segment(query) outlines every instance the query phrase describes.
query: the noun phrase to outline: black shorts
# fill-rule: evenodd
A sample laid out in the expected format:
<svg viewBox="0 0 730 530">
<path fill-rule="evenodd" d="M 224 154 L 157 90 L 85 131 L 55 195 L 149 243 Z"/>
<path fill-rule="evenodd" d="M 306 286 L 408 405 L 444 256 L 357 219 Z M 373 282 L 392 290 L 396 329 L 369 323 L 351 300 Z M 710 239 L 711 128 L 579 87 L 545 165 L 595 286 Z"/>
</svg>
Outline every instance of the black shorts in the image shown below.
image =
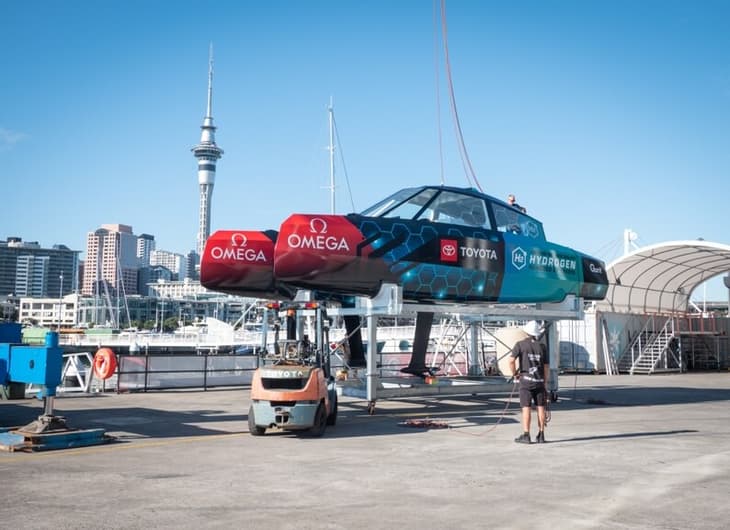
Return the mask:
<svg viewBox="0 0 730 530">
<path fill-rule="evenodd" d="M 519 389 L 520 403 L 520 407 L 530 407 L 533 403 L 539 407 L 544 407 L 547 403 L 547 391 L 545 385 L 534 386 L 521 384 Z"/>
</svg>

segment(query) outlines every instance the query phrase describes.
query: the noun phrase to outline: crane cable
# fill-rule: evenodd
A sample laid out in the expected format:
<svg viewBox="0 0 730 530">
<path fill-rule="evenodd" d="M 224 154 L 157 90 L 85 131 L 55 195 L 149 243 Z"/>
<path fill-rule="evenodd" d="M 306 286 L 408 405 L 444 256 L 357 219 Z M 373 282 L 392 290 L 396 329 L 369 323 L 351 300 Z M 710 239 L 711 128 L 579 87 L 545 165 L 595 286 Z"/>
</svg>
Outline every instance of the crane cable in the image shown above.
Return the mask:
<svg viewBox="0 0 730 530">
<path fill-rule="evenodd" d="M 439 59 L 438 25 L 439 15 L 436 1 L 434 1 L 433 20 L 433 31 L 434 37 L 433 41 L 434 51 L 434 65 L 436 96 L 436 107 L 437 129 L 440 169 L 440 183 L 443 187 L 445 183 L 444 172 L 444 164 L 443 145 L 442 134 L 440 94 Z"/>
<path fill-rule="evenodd" d="M 440 0 L 441 12 L 441 22 L 446 74 L 448 82 L 451 113 L 454 121 L 454 125 L 462 163 L 468 182 L 476 187 L 479 191 L 484 192 L 478 180 L 468 155 L 459 118 L 455 97 L 448 47 L 448 42 L 445 0 Z"/>
</svg>

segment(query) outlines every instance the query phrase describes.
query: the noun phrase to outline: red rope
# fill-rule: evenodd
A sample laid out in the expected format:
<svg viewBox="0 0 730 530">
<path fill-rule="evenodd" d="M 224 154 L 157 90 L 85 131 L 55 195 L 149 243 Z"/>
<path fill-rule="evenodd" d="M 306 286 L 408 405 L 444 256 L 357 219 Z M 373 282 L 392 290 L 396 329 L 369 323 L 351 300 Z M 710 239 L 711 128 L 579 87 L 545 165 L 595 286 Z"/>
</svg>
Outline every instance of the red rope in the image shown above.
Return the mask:
<svg viewBox="0 0 730 530">
<path fill-rule="evenodd" d="M 483 191 L 481 186 L 477 178 L 469 157 L 467 152 L 456 104 L 448 47 L 448 41 L 445 0 L 441 0 L 441 15 L 443 40 L 446 70 L 449 88 L 450 104 L 460 152 L 464 169 L 469 183 L 473 182 L 479 191 Z"/>
</svg>

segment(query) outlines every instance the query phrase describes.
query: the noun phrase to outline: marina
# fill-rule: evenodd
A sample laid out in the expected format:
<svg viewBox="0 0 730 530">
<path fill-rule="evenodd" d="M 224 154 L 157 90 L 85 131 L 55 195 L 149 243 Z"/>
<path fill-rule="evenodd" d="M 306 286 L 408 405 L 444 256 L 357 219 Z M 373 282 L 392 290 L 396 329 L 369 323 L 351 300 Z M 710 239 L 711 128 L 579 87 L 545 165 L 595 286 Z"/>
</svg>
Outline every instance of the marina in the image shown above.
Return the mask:
<svg viewBox="0 0 730 530">
<path fill-rule="evenodd" d="M 259 365 L 258 353 L 264 351 L 264 343 L 273 348 L 276 332 L 235 330 L 230 326 L 217 321 L 195 333 L 155 334 L 120 333 L 98 334 L 91 336 L 74 334 L 61 339 L 65 354 L 64 384 L 60 388 L 60 392 L 72 392 L 91 389 L 91 366 L 93 354 L 103 347 L 113 349 L 119 361 L 118 370 L 104 385 L 104 389 L 122 391 L 139 389 L 144 390 L 187 387 L 210 387 L 234 384 L 249 384 L 252 370 Z M 430 342 L 428 361 L 435 371 L 445 376 L 463 376 L 469 374 L 468 356 L 463 322 L 445 322 L 434 327 L 434 337 Z M 414 326 L 383 326 L 378 328 L 377 341 L 378 372 L 385 377 L 403 376 L 399 370 L 407 365 L 411 354 L 411 342 Z M 342 345 L 347 331 L 343 329 L 333 329 L 329 335 L 332 369 L 337 370 L 347 367 Z M 496 372 L 496 340 L 485 331 L 479 345 L 485 374 Z M 102 387 L 97 381 L 94 387 L 97 391 Z M 356 372 L 352 371 L 350 379 L 351 384 Z"/>
</svg>

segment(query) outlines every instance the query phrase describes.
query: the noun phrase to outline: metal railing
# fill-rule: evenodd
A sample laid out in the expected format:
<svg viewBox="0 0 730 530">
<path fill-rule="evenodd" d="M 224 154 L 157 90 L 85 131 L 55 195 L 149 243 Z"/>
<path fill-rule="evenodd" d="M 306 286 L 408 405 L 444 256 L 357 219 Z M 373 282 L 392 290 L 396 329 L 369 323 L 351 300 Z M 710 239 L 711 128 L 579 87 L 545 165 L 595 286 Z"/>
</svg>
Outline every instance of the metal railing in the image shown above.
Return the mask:
<svg viewBox="0 0 730 530">
<path fill-rule="evenodd" d="M 212 387 L 223 386 L 238 386 L 249 385 L 258 362 L 258 357 L 250 355 L 164 354 L 160 355 L 121 355 L 117 357 L 118 365 L 114 378 L 106 381 L 105 385 L 111 382 L 117 392 L 154 390 L 180 388 L 201 388 L 205 390 Z"/>
<path fill-rule="evenodd" d="M 254 355 L 184 354 L 138 355 L 125 354 L 117 355 L 117 367 L 115 373 L 108 380 L 101 380 L 93 373 L 93 356 L 87 352 L 63 354 L 62 383 L 57 389 L 59 394 L 78 392 L 86 393 L 112 391 L 121 392 L 192 388 L 200 388 L 205 389 L 222 386 L 250 386 L 253 373 L 258 365 L 258 357 Z M 36 386 L 28 384 L 25 394 L 34 394 L 40 389 Z"/>
</svg>

